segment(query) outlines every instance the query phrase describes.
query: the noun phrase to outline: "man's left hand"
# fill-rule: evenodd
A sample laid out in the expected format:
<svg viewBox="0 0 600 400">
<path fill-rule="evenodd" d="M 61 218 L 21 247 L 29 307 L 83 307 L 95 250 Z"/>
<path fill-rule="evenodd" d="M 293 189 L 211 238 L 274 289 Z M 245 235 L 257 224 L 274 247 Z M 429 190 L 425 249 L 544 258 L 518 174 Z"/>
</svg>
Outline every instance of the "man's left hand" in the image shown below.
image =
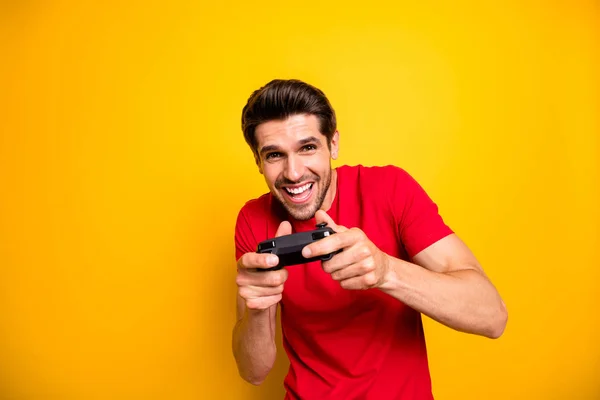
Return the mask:
<svg viewBox="0 0 600 400">
<path fill-rule="evenodd" d="M 330 260 L 322 262 L 322 266 L 325 272 L 329 273 L 334 280 L 339 281 L 341 286 L 346 289 L 361 290 L 379 287 L 384 281 L 390 267 L 389 256 L 372 243 L 363 231 L 357 228 L 349 229 L 334 222 L 324 210 L 318 210 L 315 216 L 316 223 L 325 223 L 337 233 L 304 247 L 302 254 L 306 258 L 329 254 L 340 249 L 344 250 L 336 255 Z"/>
</svg>

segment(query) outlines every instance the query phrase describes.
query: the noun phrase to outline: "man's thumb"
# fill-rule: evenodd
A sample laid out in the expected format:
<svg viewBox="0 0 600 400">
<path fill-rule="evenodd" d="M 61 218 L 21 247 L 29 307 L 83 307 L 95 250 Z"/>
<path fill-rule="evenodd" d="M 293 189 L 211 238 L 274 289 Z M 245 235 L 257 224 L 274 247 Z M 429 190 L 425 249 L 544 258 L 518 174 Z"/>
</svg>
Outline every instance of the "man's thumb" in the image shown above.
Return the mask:
<svg viewBox="0 0 600 400">
<path fill-rule="evenodd" d="M 285 235 L 288 235 L 292 233 L 292 229 L 291 225 L 288 221 L 284 221 L 280 223 L 280 224 L 275 235 L 277 237 Z"/>
<path fill-rule="evenodd" d="M 322 223 L 326 223 L 328 227 L 332 229 L 336 232 L 342 232 L 348 229 L 340 225 L 337 225 L 333 220 L 326 212 L 322 210 L 318 210 L 315 215 L 315 219 L 317 224 Z"/>
</svg>

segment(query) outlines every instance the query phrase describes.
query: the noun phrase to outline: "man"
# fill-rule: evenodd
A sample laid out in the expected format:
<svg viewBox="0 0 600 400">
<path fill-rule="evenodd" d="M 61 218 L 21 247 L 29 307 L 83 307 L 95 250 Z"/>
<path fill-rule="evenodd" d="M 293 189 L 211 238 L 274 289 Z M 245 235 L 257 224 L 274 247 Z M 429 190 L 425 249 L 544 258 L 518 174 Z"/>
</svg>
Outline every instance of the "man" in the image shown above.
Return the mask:
<svg viewBox="0 0 600 400">
<path fill-rule="evenodd" d="M 503 332 L 508 318 L 505 305 L 469 249 L 443 221 L 434 202 L 407 172 L 395 166 L 376 167 L 348 166 L 331 169 L 331 159 L 338 158 L 339 142 L 335 113 L 322 91 L 306 83 L 295 80 L 274 80 L 252 94 L 243 110 L 242 125 L 245 138 L 252 150 L 260 173 L 264 176 L 270 192 L 246 203 L 239 213 L 235 232 L 238 296 L 238 320 L 233 332 L 233 351 L 240 375 L 257 386 L 266 378 L 276 359 L 275 329 L 277 308 L 280 304 L 284 345 L 291 367 L 284 381 L 287 399 L 432 399 L 432 394 L 421 313 L 453 329 L 497 339 Z M 343 249 L 329 261 L 308 263 L 271 271 L 256 271 L 278 265 L 277 256 L 256 253 L 257 243 L 271 237 L 315 229 L 316 224 L 326 222 L 337 233 L 303 248 L 303 256 L 312 257 Z"/>
</svg>

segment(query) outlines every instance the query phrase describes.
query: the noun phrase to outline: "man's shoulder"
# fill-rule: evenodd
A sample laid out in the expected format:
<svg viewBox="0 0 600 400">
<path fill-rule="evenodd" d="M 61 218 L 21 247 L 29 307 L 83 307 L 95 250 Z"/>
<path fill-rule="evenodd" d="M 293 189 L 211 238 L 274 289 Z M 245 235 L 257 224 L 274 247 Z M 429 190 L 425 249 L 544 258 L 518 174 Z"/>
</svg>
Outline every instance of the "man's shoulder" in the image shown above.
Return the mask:
<svg viewBox="0 0 600 400">
<path fill-rule="evenodd" d="M 263 215 L 268 212 L 271 202 L 271 198 L 270 193 L 264 193 L 258 197 L 250 199 L 245 202 L 240 209 L 239 213 L 249 215 Z"/>
</svg>

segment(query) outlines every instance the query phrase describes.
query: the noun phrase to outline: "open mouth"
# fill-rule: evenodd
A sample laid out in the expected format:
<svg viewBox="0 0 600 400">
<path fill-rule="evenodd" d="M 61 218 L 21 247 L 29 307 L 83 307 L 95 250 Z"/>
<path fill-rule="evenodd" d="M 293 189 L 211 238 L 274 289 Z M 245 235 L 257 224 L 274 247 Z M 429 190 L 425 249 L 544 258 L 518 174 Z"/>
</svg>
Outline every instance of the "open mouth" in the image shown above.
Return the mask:
<svg viewBox="0 0 600 400">
<path fill-rule="evenodd" d="M 311 196 L 314 183 L 312 182 L 300 186 L 290 187 L 284 187 L 282 191 L 286 194 L 288 199 L 295 203 L 299 203 L 306 202 Z"/>
</svg>

